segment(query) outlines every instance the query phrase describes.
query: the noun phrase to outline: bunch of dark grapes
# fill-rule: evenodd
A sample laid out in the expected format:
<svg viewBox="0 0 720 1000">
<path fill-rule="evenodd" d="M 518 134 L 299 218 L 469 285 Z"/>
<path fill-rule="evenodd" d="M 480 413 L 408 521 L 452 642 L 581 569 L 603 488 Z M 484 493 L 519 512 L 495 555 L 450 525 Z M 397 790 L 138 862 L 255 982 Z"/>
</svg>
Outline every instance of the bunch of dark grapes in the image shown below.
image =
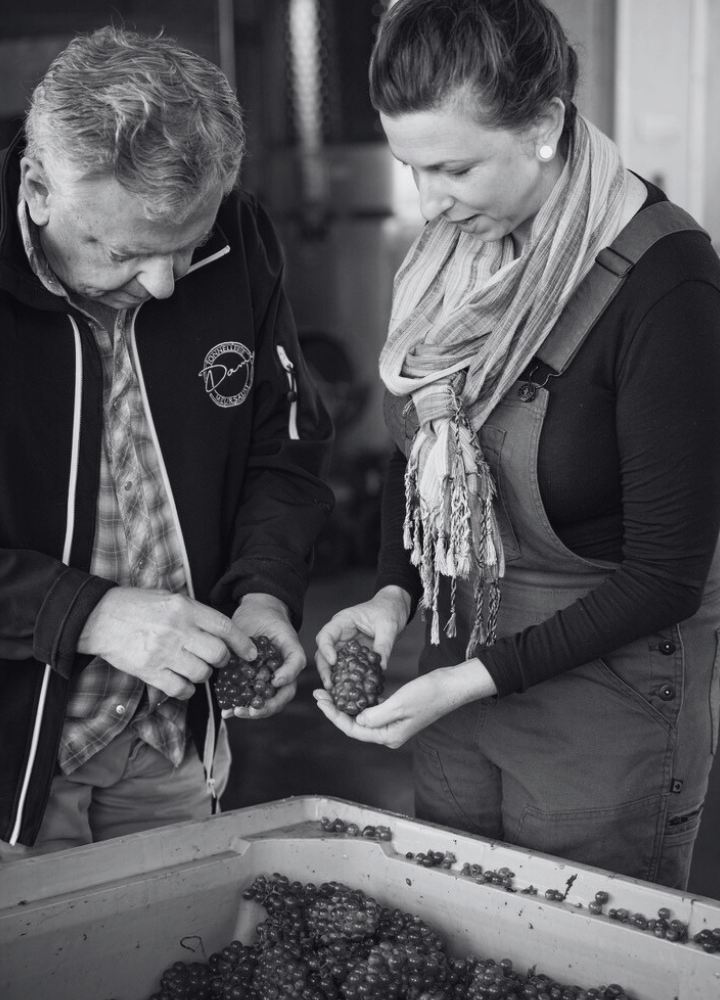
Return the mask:
<svg viewBox="0 0 720 1000">
<path fill-rule="evenodd" d="M 152 996 L 150 1000 L 192 1000 L 213 1000 L 218 994 L 214 992 L 212 984 L 212 974 L 210 968 L 204 963 L 186 963 L 178 961 L 171 966 L 162 974 L 160 982 L 160 991 Z"/>
<path fill-rule="evenodd" d="M 279 942 L 262 950 L 255 972 L 253 980 L 254 996 L 259 1000 L 275 1000 L 282 997 L 306 998 L 308 983 L 309 966 L 304 959 L 302 950 L 299 945 L 284 942 Z M 312 1000 L 325 1000 L 325 998 L 312 996 Z"/>
<path fill-rule="evenodd" d="M 372 943 L 366 940 L 353 942 L 337 940 L 325 945 L 321 945 L 312 949 L 308 962 L 311 970 L 316 974 L 318 980 L 329 995 L 333 992 L 338 995 L 340 987 L 347 977 L 349 969 L 357 962 L 367 957 L 372 947 Z"/>
<path fill-rule="evenodd" d="M 333 941 L 362 941 L 373 937 L 376 933 L 381 914 L 381 908 L 377 902 L 363 893 L 338 882 L 330 882 L 322 885 L 315 897 L 306 908 L 305 917 L 308 931 L 318 944 L 325 945 Z"/>
<path fill-rule="evenodd" d="M 252 946 L 245 946 L 239 940 L 234 940 L 220 951 L 211 955 L 208 964 L 212 977 L 211 983 L 214 991 L 211 995 L 214 1000 L 255 1000 L 251 985 L 257 962 L 257 949 Z M 192 997 L 187 1000 L 197 1000 Z"/>
<path fill-rule="evenodd" d="M 286 876 L 276 873 L 270 878 L 259 876 L 250 888 L 243 893 L 243 899 L 256 901 L 267 911 L 267 918 L 257 926 L 258 944 L 261 950 L 279 943 L 290 942 L 301 948 L 310 946 L 305 917 L 305 908 L 314 897 L 316 890 L 314 885 L 310 884 L 306 886 L 299 882 L 291 882 Z"/>
<path fill-rule="evenodd" d="M 217 669 L 214 674 L 214 686 L 221 709 L 231 709 L 235 707 L 244 707 L 263 708 L 265 704 L 276 693 L 271 680 L 282 661 L 282 654 L 267 636 L 260 635 L 252 638 L 258 653 L 256 660 L 248 661 L 233 653 L 225 666 Z"/>
<path fill-rule="evenodd" d="M 382 938 L 394 941 L 404 945 L 408 948 L 414 948 L 427 952 L 444 953 L 446 945 L 443 939 L 432 927 L 416 915 L 407 913 L 397 908 L 392 909 L 385 907 L 382 912 L 379 928 L 379 932 Z"/>
<path fill-rule="evenodd" d="M 538 984 L 531 982 L 530 977 L 525 977 L 514 972 L 510 960 L 504 959 L 498 963 L 490 959 L 483 961 L 479 961 L 473 970 L 467 992 L 467 1000 L 487 1000 L 492 997 L 505 998 L 505 1000 L 523 1000 L 527 997 L 536 998 L 541 990 L 533 991 Z"/>
<path fill-rule="evenodd" d="M 176 963 L 163 973 L 159 991 L 150 1000 L 363 1000 L 590 1000 L 630 1000 L 617 983 L 586 990 L 578 986 L 564 985 L 532 969 L 525 975 L 514 970 L 511 960 L 448 957 L 445 942 L 431 925 L 415 915 L 381 905 L 363 892 L 336 881 L 305 885 L 276 872 L 271 877 L 260 875 L 243 894 L 244 900 L 253 900 L 265 909 L 266 917 L 257 927 L 256 943 L 246 946 L 237 940 L 211 956 L 207 965 Z"/>
<path fill-rule="evenodd" d="M 331 695 L 335 706 L 346 714 L 354 717 L 367 708 L 376 705 L 383 690 L 384 682 L 380 654 L 369 649 L 356 640 L 351 640 L 338 650 L 336 662 L 331 669 Z"/>
<path fill-rule="evenodd" d="M 357 958 L 351 962 L 339 992 L 344 1000 L 398 1000 L 401 996 L 401 972 L 403 963 L 395 958 L 393 946 L 390 942 L 381 942 L 371 948 L 367 956 Z"/>
</svg>

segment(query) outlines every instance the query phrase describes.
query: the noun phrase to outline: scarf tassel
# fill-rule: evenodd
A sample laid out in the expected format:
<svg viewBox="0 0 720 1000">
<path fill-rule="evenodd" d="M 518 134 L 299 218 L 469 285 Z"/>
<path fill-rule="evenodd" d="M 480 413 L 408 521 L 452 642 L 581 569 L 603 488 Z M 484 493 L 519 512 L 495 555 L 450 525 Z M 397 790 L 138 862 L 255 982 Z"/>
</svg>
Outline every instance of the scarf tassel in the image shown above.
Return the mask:
<svg viewBox="0 0 720 1000">
<path fill-rule="evenodd" d="M 442 631 L 450 639 L 457 635 L 456 581 L 474 579 L 475 613 L 468 650 L 492 643 L 499 600 L 499 580 L 504 571 L 501 539 L 493 509 L 494 485 L 490 471 L 469 427 L 461 422 L 456 411 L 441 439 L 430 443 L 420 434 L 415 440 L 405 475 L 406 511 L 403 530 L 404 544 L 409 551 L 412 564 L 418 567 L 423 588 L 422 606 L 430 615 L 430 642 L 436 645 L 440 642 L 439 596 L 441 575 L 451 580 L 449 617 Z M 422 498 L 417 471 L 428 458 L 422 447 L 442 447 L 444 451 L 443 474 L 437 481 L 438 486 L 434 496 Z"/>
</svg>

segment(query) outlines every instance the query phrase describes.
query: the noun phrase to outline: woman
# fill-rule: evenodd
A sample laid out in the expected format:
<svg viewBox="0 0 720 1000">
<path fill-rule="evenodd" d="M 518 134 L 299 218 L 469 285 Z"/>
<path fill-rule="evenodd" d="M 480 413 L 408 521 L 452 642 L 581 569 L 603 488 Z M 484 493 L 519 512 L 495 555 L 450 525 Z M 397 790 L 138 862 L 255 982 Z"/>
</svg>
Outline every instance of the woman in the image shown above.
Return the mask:
<svg viewBox="0 0 720 1000">
<path fill-rule="evenodd" d="M 371 92 L 393 155 L 412 169 L 427 223 L 397 275 L 389 335 L 381 357 L 388 427 L 399 449 L 389 463 L 383 506 L 383 537 L 375 595 L 337 614 L 319 633 L 316 661 L 326 690 L 338 645 L 356 636 L 374 644 L 385 662 L 421 598 L 428 624 L 419 677 L 353 720 L 334 709 L 328 690 L 315 692 L 323 713 L 352 738 L 397 747 L 412 738 L 417 817 L 674 887 L 685 888 L 717 736 L 719 595 L 720 443 L 720 265 L 707 238 L 691 220 L 658 232 L 598 319 L 583 330 L 588 284 L 597 285 L 599 265 L 583 283 L 603 247 L 632 245 L 639 225 L 676 213 L 659 190 L 625 169 L 614 144 L 577 113 L 573 103 L 578 61 L 554 15 L 538 0 L 399 0 L 385 19 L 371 62 Z"/>
</svg>

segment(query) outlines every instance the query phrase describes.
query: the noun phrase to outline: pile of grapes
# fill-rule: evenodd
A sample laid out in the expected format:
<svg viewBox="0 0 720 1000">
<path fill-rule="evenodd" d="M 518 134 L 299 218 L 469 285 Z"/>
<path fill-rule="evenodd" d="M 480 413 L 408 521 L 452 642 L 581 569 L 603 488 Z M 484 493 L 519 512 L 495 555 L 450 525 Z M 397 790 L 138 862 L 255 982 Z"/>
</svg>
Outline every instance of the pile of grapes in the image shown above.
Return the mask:
<svg viewBox="0 0 720 1000">
<path fill-rule="evenodd" d="M 331 670 L 331 695 L 335 706 L 346 714 L 354 717 L 366 708 L 376 705 L 384 686 L 383 674 L 380 654 L 366 647 L 356 640 L 350 640 L 337 651 L 337 659 Z"/>
<path fill-rule="evenodd" d="M 282 654 L 267 636 L 261 635 L 252 638 L 258 653 L 256 660 L 248 661 L 232 653 L 228 663 L 215 671 L 213 679 L 216 693 L 221 709 L 231 709 L 235 707 L 252 707 L 258 709 L 263 708 L 265 704 L 276 693 L 272 681 L 275 672 L 282 662 Z"/>
<path fill-rule="evenodd" d="M 509 959 L 454 958 L 447 954 L 445 942 L 428 923 L 399 909 L 387 907 L 362 892 L 336 881 L 316 885 L 299 883 L 277 873 L 257 878 L 243 896 L 260 904 L 268 915 L 257 927 L 256 943 L 248 946 L 234 940 L 204 963 L 176 963 L 162 974 L 159 990 L 149 1000 L 388 1000 L 616 1000 L 631 1000 L 621 986 L 614 984 L 587 989 L 560 983 L 532 969 L 525 974 L 515 971 Z"/>
</svg>

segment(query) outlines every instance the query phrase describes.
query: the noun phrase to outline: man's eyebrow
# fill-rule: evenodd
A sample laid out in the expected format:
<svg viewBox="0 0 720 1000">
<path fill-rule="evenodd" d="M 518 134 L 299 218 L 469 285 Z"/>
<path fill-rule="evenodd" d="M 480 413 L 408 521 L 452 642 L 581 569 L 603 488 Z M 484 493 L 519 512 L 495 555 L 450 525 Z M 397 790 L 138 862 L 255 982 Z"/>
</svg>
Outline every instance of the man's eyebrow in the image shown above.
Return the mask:
<svg viewBox="0 0 720 1000">
<path fill-rule="evenodd" d="M 115 253 L 119 255 L 133 257 L 151 257 L 155 255 L 156 251 L 139 249 L 121 245 L 119 246 L 111 246 L 110 249 Z M 204 245 L 209 241 L 213 234 L 215 226 L 213 224 L 199 239 L 169 252 L 177 253 L 190 247 L 198 248 Z"/>
</svg>

